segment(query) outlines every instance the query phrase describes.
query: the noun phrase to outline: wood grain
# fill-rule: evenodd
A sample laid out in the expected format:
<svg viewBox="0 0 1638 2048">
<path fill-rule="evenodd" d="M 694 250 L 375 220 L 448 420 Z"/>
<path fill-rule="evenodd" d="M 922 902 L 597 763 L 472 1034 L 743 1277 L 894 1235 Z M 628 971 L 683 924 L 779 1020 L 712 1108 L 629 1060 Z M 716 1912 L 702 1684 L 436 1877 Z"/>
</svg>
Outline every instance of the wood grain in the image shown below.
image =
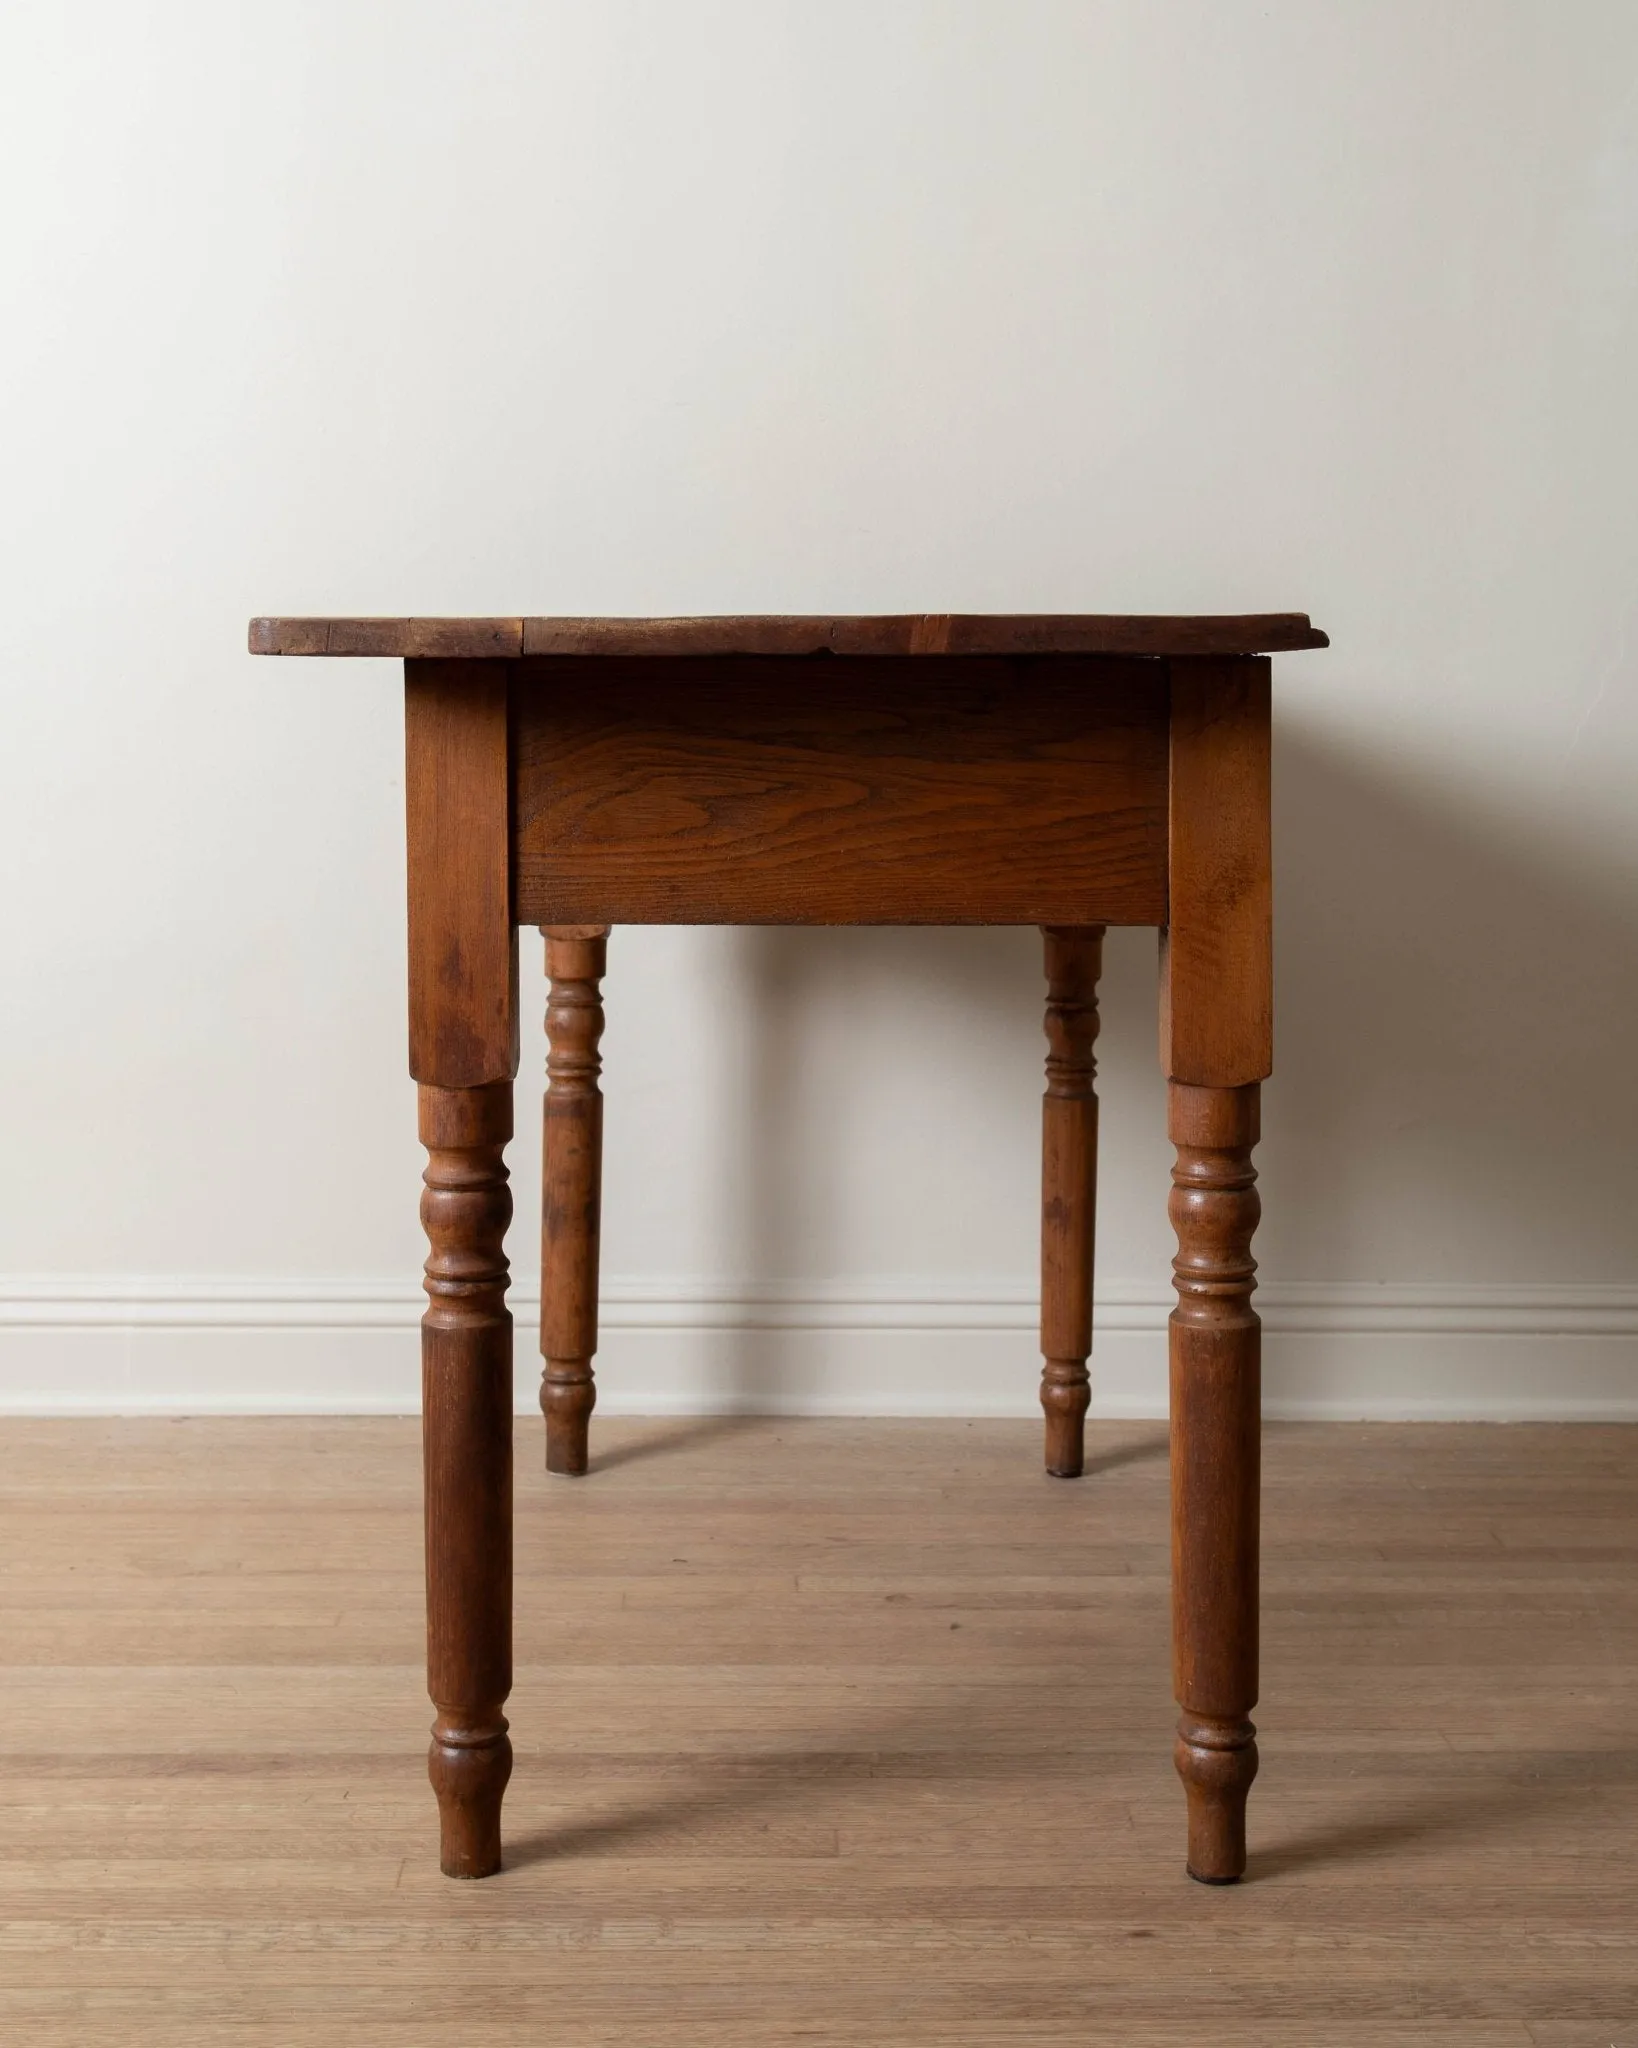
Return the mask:
<svg viewBox="0 0 1638 2048">
<path fill-rule="evenodd" d="M 1091 1422 L 1086 1481 L 1059 1487 L 1040 1476 L 1037 1422 L 600 1421 L 597 1463 L 575 1487 L 519 1467 L 511 1864 L 485 1885 L 449 1885 L 428 1855 L 421 1674 L 420 1467 L 414 1420 L 6 1420 L 0 1434 L 0 2035 L 33 2048 L 583 2048 L 761 2048 L 798 2039 L 817 2048 L 1308 2048 L 1325 2041 L 1390 2048 L 1631 2048 L 1638 1972 L 1638 1430 L 1628 1427 L 1270 1425 L 1264 1465 L 1265 1757 L 1248 1882 L 1219 1892 L 1187 1884 L 1176 1857 L 1181 1795 L 1157 1735 L 1168 1715 L 1165 1426 Z"/>
<path fill-rule="evenodd" d="M 541 923 L 1160 923 L 1165 915 L 1166 680 L 1161 664 L 1074 659 L 899 662 L 839 659 L 809 664 L 763 661 L 523 663 L 513 687 L 515 898 L 520 920 Z"/>
<path fill-rule="evenodd" d="M 1161 1061 L 1169 1078 L 1201 1086 L 1236 1087 L 1265 1079 L 1272 1071 L 1272 880 L 1270 834 L 1270 665 L 1266 659 L 1173 661 L 1169 825 L 1169 912 L 1162 947 Z"/>
<path fill-rule="evenodd" d="M 1222 616 L 1030 615 L 737 616 L 668 618 L 256 618 L 249 625 L 249 651 L 266 655 L 381 657 L 542 655 L 640 657 L 720 655 L 902 655 L 1063 653 L 1139 655 L 1276 652 L 1327 646 L 1326 635 L 1312 627 L 1305 613 Z"/>
<path fill-rule="evenodd" d="M 518 1061 L 517 950 L 510 905 L 508 856 L 507 665 L 493 662 L 416 659 L 405 663 L 410 1071 L 414 1079 L 450 1088 L 473 1087 L 515 1076 Z"/>
</svg>

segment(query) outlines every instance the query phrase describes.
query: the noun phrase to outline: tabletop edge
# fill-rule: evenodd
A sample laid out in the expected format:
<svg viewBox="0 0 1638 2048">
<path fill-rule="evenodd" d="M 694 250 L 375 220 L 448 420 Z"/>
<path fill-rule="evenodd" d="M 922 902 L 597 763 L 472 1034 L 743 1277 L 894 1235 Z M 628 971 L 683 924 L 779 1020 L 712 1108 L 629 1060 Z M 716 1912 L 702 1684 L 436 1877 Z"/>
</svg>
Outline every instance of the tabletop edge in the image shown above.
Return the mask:
<svg viewBox="0 0 1638 2048">
<path fill-rule="evenodd" d="M 1330 640 L 1304 613 L 1229 615 L 731 615 L 687 617 L 257 617 L 250 621 L 248 643 L 251 654 L 295 657 L 507 659 L 559 656 L 652 657 L 835 654 L 894 656 L 940 655 L 1113 654 L 1165 656 L 1249 655 L 1325 648 Z"/>
</svg>

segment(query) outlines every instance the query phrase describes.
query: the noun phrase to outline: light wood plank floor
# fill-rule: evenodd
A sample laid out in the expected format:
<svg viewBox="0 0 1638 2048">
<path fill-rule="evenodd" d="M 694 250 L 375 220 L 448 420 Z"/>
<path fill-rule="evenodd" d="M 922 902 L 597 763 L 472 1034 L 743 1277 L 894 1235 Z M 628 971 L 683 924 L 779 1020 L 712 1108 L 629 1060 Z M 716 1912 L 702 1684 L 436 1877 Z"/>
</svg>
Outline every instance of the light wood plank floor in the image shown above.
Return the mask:
<svg viewBox="0 0 1638 2048">
<path fill-rule="evenodd" d="M 1098 1426 L 1085 1482 L 1046 1481 L 1035 1427 L 1005 1423 L 595 1423 L 596 1470 L 580 1484 L 543 1476 L 537 1425 L 520 1424 L 518 1672 L 507 1872 L 477 1886 L 441 1880 L 423 1758 L 417 1426 L 409 1422 L 317 1420 L 0 1424 L 0 1887 L 0 2039 L 37 2048 L 289 2044 L 753 2048 L 753 2044 L 1396 2044 L 1574 2048 L 1638 2044 L 1638 1428 L 1278 1427 L 1267 1436 L 1263 1776 L 1253 1795 L 1252 1881 L 1220 1892 L 1186 1882 L 1170 1746 L 1164 1429 Z"/>
</svg>

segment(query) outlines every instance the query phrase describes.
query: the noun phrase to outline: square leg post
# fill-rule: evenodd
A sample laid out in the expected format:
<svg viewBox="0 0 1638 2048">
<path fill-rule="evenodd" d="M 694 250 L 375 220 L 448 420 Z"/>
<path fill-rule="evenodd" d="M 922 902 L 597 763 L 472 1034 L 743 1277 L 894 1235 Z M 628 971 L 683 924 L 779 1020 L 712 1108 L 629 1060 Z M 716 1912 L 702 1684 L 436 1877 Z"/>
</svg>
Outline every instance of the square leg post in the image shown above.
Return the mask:
<svg viewBox="0 0 1638 2048">
<path fill-rule="evenodd" d="M 1162 1059 L 1169 1081 L 1169 1133 L 1176 1149 L 1170 1212 L 1178 1243 L 1170 1352 L 1174 1687 L 1181 1712 L 1174 1754 L 1187 1802 L 1187 1871 L 1203 1883 L 1233 1883 L 1246 1871 L 1246 1799 L 1259 1765 L 1251 1710 L 1257 1701 L 1260 1448 L 1260 1324 L 1251 1304 L 1256 1269 L 1250 1246 L 1260 1211 L 1251 1156 L 1259 1134 L 1260 1083 L 1271 1067 L 1271 889 L 1269 823 L 1269 663 L 1263 658 L 1197 659 L 1172 662 L 1169 925 L 1163 938 Z"/>
<path fill-rule="evenodd" d="M 505 1234 L 512 1208 L 503 1151 L 512 1133 L 512 1085 L 517 1065 L 516 948 L 509 907 L 507 831 L 507 667 L 501 662 L 407 660 L 406 697 L 411 1072 L 419 1084 L 419 1128 L 428 1156 L 421 1212 L 429 1243 L 422 1336 L 428 1687 L 435 1710 L 428 1769 L 440 1812 L 440 1868 L 451 1878 L 484 1878 L 501 1867 L 500 1808 L 513 1763 L 504 1706 L 512 1679 L 512 1321 L 506 1306 Z"/>
</svg>

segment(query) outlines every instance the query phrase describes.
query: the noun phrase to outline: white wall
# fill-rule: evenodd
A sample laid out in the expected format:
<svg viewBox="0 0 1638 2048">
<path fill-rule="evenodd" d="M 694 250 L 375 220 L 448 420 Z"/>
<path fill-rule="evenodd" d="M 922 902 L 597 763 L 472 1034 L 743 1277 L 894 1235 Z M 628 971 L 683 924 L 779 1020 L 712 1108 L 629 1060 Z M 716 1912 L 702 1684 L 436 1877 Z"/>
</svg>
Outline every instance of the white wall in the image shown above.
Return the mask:
<svg viewBox="0 0 1638 2048">
<path fill-rule="evenodd" d="M 1266 1091 L 1264 1270 L 1275 1405 L 1349 1413 L 1638 1413 L 1638 646 L 1638 10 L 1627 0 L 654 0 L 283 0 L 10 0 L 0 19 L 3 964 L 0 1404 L 26 1407 L 404 1405 L 414 1399 L 417 1148 L 403 1058 L 399 710 L 391 666 L 251 661 L 243 628 L 255 611 L 1310 610 L 1335 646 L 1278 663 L 1279 1073 Z M 605 1402 L 1030 1411 L 1040 985 L 1032 935 L 618 931 L 609 981 Z M 1123 932 L 1108 945 L 1098 1400 L 1131 1413 L 1160 1405 L 1167 1154 L 1153 1044 L 1153 936 Z M 537 1030 L 526 1053 L 517 1263 L 529 1298 Z"/>
</svg>

